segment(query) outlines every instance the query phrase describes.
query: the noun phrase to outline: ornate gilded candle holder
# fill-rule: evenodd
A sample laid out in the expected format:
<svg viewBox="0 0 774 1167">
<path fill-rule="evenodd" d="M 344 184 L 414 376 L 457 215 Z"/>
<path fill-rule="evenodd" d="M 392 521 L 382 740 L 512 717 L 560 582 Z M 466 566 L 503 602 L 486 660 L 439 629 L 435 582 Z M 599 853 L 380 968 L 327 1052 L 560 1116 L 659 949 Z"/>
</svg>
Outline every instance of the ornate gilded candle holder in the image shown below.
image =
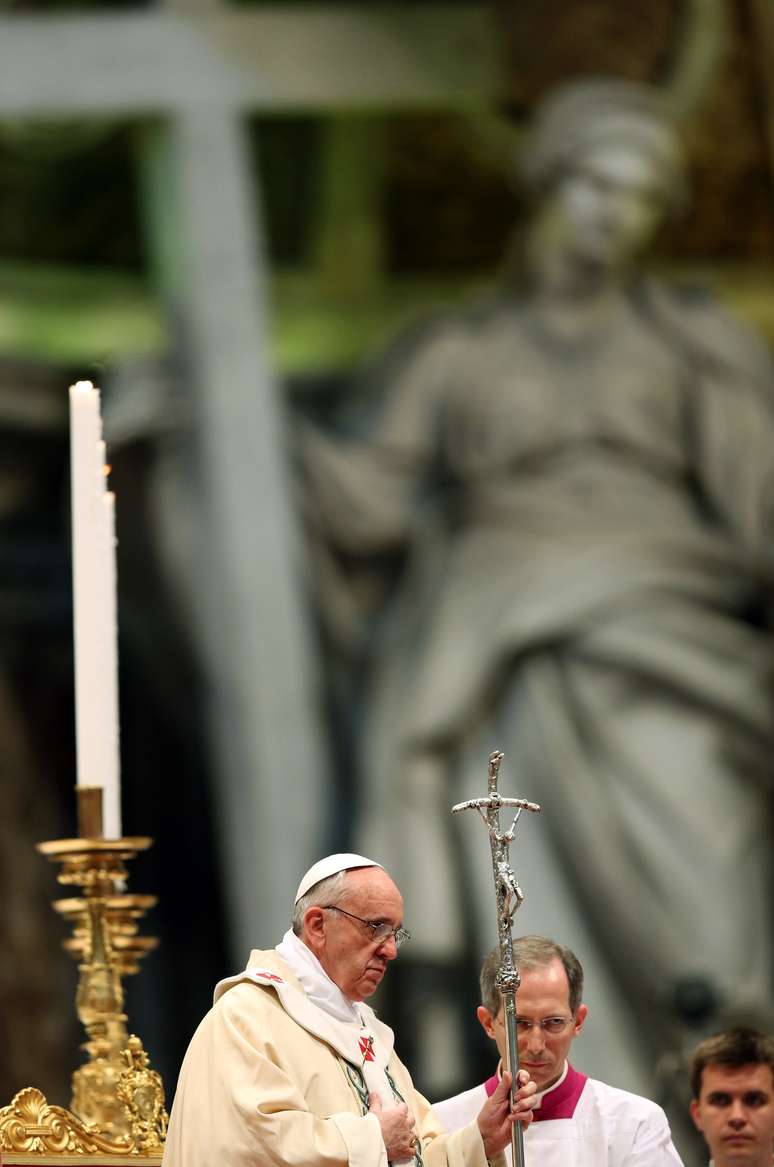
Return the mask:
<svg viewBox="0 0 774 1167">
<path fill-rule="evenodd" d="M 156 938 L 139 935 L 138 921 L 156 902 L 156 896 L 126 893 L 127 863 L 153 842 L 146 837 L 101 838 L 101 790 L 78 788 L 80 838 L 38 843 L 38 851 L 61 866 L 57 881 L 80 894 L 54 901 L 54 909 L 73 926 L 72 937 L 64 941 L 64 948 L 80 963 L 75 1007 L 88 1037 L 83 1046 L 89 1059 L 73 1073 L 71 1112 L 48 1104 L 44 1096 L 32 1086 L 19 1092 L 8 1107 L 0 1109 L 0 1148 L 4 1162 L 42 1162 L 37 1156 L 78 1157 L 75 1161 L 94 1163 L 117 1156 L 160 1161 L 167 1120 L 161 1076 L 151 1068 L 140 1038 L 127 1034 L 122 977 L 138 972 L 141 958 L 158 945 Z"/>
</svg>

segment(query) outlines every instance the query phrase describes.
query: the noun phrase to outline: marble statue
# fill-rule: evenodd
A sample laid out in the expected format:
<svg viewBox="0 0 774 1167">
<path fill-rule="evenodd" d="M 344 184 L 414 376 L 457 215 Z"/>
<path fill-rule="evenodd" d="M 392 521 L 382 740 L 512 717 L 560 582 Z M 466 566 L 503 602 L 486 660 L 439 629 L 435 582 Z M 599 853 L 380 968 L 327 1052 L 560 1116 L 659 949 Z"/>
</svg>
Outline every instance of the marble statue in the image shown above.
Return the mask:
<svg viewBox="0 0 774 1167">
<path fill-rule="evenodd" d="M 480 956 L 495 940 L 488 850 L 448 814 L 452 804 L 481 790 L 491 749 L 504 749 L 502 791 L 541 803 L 541 821 L 527 824 L 514 860 L 526 897 L 519 926 L 572 944 L 604 991 L 610 1041 L 602 1054 L 608 1078 L 616 1040 L 628 1029 L 657 1048 L 674 1037 L 682 989 L 698 985 L 721 1016 L 767 1013 L 772 986 L 772 780 L 774 639 L 770 616 L 774 561 L 774 377 L 767 348 L 705 294 L 680 289 L 645 273 L 642 256 L 664 220 L 688 206 L 688 185 L 679 137 L 657 91 L 631 82 L 601 79 L 567 83 L 538 107 L 519 167 L 532 203 L 517 262 L 496 296 L 437 317 L 399 342 L 386 359 L 378 404 L 368 430 L 346 441 L 309 426 L 303 434 L 304 506 L 312 541 L 341 553 L 337 570 L 320 577 L 320 608 L 343 622 L 348 564 L 400 549 L 405 559 L 381 609 L 366 627 L 371 665 L 359 738 L 359 811 L 351 844 L 381 857 L 404 890 L 414 959 L 449 962 L 472 945 Z M 642 1087 L 643 1079 L 621 1053 L 621 1086 Z"/>
</svg>

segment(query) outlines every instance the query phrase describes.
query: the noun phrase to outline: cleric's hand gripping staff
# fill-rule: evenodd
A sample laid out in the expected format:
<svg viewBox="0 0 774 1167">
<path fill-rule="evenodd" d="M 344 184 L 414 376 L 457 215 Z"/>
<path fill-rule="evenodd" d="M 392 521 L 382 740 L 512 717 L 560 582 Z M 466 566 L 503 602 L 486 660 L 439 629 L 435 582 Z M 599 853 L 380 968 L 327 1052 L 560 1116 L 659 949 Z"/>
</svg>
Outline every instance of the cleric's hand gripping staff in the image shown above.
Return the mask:
<svg viewBox="0 0 774 1167">
<path fill-rule="evenodd" d="M 516 1022 L 516 992 L 520 983 L 519 973 L 513 962 L 512 926 L 513 918 L 524 898 L 509 862 L 509 850 L 522 809 L 540 813 L 540 806 L 527 800 L 504 797 L 497 790 L 498 773 L 503 756 L 502 751 L 495 751 L 490 755 L 488 769 L 488 796 L 472 799 L 452 806 L 452 814 L 468 809 L 477 809 L 489 830 L 495 887 L 500 955 L 500 969 L 495 980 L 501 993 L 506 1036 L 506 1068 L 511 1074 L 511 1106 L 518 1086 L 519 1061 Z M 525 1167 L 522 1125 L 516 1122 L 511 1129 L 511 1144 L 514 1167 Z M 500 807 L 518 807 L 510 828 L 503 833 L 500 828 Z"/>
</svg>

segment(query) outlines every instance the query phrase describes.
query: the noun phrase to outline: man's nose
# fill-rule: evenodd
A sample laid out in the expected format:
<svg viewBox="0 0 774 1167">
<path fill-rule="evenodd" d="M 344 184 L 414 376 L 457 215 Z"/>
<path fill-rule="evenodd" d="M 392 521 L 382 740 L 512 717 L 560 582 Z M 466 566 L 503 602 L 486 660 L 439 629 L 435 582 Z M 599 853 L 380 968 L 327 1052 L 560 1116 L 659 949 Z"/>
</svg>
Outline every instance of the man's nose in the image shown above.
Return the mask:
<svg viewBox="0 0 774 1167">
<path fill-rule="evenodd" d="M 731 1105 L 728 1121 L 733 1128 L 738 1130 L 744 1127 L 748 1120 L 746 1110 L 741 1100 L 734 1100 Z"/>
<path fill-rule="evenodd" d="M 398 946 L 394 935 L 390 934 L 378 947 L 377 951 L 383 954 L 387 959 L 391 960 L 396 958 L 398 954 Z"/>
<path fill-rule="evenodd" d="M 545 1043 L 544 1033 L 541 1025 L 533 1023 L 526 1037 L 526 1048 L 532 1051 L 538 1051 L 542 1049 Z"/>
</svg>

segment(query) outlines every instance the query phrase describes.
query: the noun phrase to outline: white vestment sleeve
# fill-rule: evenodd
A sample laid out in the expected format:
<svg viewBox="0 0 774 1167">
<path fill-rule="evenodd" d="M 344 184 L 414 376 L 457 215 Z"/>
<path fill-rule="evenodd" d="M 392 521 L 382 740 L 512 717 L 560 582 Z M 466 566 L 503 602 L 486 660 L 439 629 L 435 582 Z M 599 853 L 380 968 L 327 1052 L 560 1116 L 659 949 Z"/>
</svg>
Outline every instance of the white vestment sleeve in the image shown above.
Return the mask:
<svg viewBox="0 0 774 1167">
<path fill-rule="evenodd" d="M 330 1120 L 335 1124 L 346 1146 L 349 1167 L 388 1167 L 388 1160 L 381 1133 L 381 1128 L 376 1114 L 360 1117 L 346 1113 L 330 1115 Z"/>
<path fill-rule="evenodd" d="M 620 1167 L 684 1167 L 672 1140 L 665 1114 L 660 1109 L 655 1115 L 642 1122 L 635 1138 L 631 1153 L 626 1158 Z"/>
</svg>

